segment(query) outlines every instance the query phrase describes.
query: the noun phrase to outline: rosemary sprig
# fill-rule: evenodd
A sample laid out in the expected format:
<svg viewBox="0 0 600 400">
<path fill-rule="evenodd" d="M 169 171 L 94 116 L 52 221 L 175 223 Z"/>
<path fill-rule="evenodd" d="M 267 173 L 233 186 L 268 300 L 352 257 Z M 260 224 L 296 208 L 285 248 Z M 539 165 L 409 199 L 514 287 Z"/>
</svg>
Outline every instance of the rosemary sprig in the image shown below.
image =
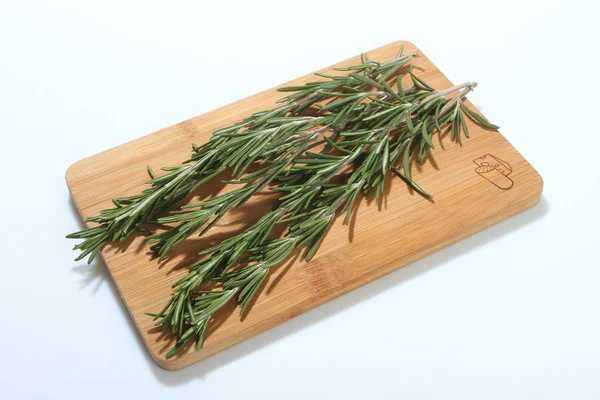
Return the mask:
<svg viewBox="0 0 600 400">
<path fill-rule="evenodd" d="M 375 79 L 384 80 L 393 76 L 417 54 L 402 55 L 401 48 L 396 58 L 384 64 L 362 58 L 362 64 L 337 70 L 350 72 L 344 76 L 317 75 L 327 80 L 308 83 L 302 86 L 280 88 L 281 92 L 296 92 L 279 100 L 282 105 L 270 110 L 256 113 L 234 125 L 216 131 L 208 142 L 201 146 L 193 145 L 193 154 L 182 166 L 162 168 L 168 173 L 158 177 L 149 166 L 150 187 L 137 195 L 113 199 L 115 207 L 101 211 L 99 215 L 86 219 L 99 225 L 68 235 L 67 238 L 84 239 L 73 248 L 82 252 L 75 260 L 87 257 L 89 264 L 109 241 L 124 240 L 142 224 L 150 221 L 187 197 L 198 187 L 212 181 L 223 169 L 234 168 L 232 176 L 239 177 L 254 161 L 267 161 L 277 159 L 292 146 L 302 146 L 288 139 L 304 126 L 316 124 L 314 119 L 300 117 L 300 113 L 317 103 L 333 99 L 349 91 L 359 90 L 375 83 Z M 273 142 L 280 143 L 282 147 L 272 145 L 268 151 L 262 148 Z M 337 120 L 334 129 L 343 129 L 342 120 Z M 319 120 L 318 124 L 327 124 L 327 121 Z"/>
</svg>

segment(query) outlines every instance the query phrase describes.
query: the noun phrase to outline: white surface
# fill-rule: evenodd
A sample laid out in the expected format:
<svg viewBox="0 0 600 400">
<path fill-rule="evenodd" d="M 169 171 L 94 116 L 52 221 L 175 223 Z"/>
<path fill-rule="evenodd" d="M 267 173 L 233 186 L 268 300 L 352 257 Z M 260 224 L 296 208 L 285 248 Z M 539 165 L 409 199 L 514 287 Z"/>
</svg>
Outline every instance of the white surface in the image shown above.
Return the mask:
<svg viewBox="0 0 600 400">
<path fill-rule="evenodd" d="M 0 155 L 3 168 L 0 204 L 2 208 L 0 302 L 2 306 L 0 372 L 2 398 L 12 399 L 40 396 L 64 399 L 151 398 L 226 398 L 297 399 L 315 398 L 502 399 L 600 399 L 600 267 L 596 249 L 599 237 L 598 128 L 598 10 L 592 1 L 486 2 L 446 1 L 403 4 L 399 1 L 346 2 L 336 5 L 323 1 L 280 2 L 288 7 L 260 3 L 203 5 L 198 1 L 160 7 L 168 2 L 80 1 L 2 1 L 0 7 Z M 162 371 L 150 360 L 102 264 L 73 263 L 72 242 L 62 238 L 81 226 L 63 179 L 66 168 L 77 160 L 352 56 L 399 39 L 414 41 L 453 82 L 476 79 L 481 86 L 471 98 L 540 172 L 546 183 L 541 203 L 532 209 L 183 371 Z"/>
</svg>

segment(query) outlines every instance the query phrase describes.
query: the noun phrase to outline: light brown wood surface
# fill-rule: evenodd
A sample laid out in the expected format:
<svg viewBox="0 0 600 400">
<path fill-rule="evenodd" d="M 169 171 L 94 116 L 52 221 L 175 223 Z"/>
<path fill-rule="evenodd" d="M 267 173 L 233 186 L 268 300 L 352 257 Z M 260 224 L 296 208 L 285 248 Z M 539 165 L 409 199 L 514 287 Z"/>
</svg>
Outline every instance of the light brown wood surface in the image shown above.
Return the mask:
<svg viewBox="0 0 600 400">
<path fill-rule="evenodd" d="M 172 284 L 185 272 L 185 266 L 200 249 L 219 241 L 257 219 L 270 208 L 272 199 L 263 195 L 226 217 L 207 237 L 191 239 L 174 249 L 176 256 L 160 267 L 150 257 L 142 235 L 138 235 L 126 241 L 105 247 L 102 256 L 151 355 L 162 368 L 174 370 L 180 369 L 264 331 L 332 299 L 535 205 L 540 198 L 543 182 L 538 173 L 500 133 L 482 130 L 469 121 L 470 139 L 464 139 L 462 147 L 450 141 L 449 136 L 435 137 L 431 160 L 421 167 L 414 166 L 415 181 L 435 196 L 433 203 L 413 192 L 399 179 L 391 179 L 388 192 L 381 203 L 362 201 L 350 228 L 338 219 L 314 259 L 308 263 L 298 258 L 273 271 L 254 305 L 242 322 L 237 309 L 230 307 L 215 315 L 203 349 L 197 353 L 192 348 L 167 361 L 164 356 L 173 344 L 173 337 L 162 335 L 146 312 L 158 312 L 169 298 Z M 94 215 L 100 210 L 111 206 L 111 198 L 139 193 L 148 179 L 145 167 L 149 163 L 156 171 L 162 166 L 177 165 L 189 155 L 192 142 L 201 143 L 208 139 L 213 131 L 238 121 L 251 113 L 272 107 L 281 94 L 274 88 L 77 162 L 67 170 L 66 179 L 72 195 L 83 217 Z M 419 75 L 438 90 L 452 85 L 424 55 L 413 61 Z M 406 52 L 418 51 L 412 43 L 396 42 L 368 52 L 372 60 L 385 61 L 392 59 L 402 43 Z M 360 63 L 358 56 L 319 71 L 329 73 L 332 68 Z M 213 185 L 199 191 L 198 196 L 216 193 L 221 187 Z M 316 78 L 308 75 L 287 84 L 300 84 Z"/>
</svg>

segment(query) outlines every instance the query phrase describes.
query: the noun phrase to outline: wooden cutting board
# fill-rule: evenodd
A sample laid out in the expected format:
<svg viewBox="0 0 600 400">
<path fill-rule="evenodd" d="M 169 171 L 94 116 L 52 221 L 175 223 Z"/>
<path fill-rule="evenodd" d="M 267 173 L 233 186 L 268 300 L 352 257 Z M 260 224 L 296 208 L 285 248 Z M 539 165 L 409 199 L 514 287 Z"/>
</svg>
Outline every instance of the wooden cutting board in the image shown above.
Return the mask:
<svg viewBox="0 0 600 400">
<path fill-rule="evenodd" d="M 296 259 L 273 271 L 257 300 L 243 321 L 233 306 L 216 314 L 202 350 L 197 353 L 191 348 L 168 360 L 164 357 L 173 344 L 173 337 L 162 335 L 146 312 L 158 312 L 170 297 L 171 286 L 185 271 L 185 267 L 199 250 L 215 243 L 254 221 L 270 209 L 272 199 L 264 195 L 227 216 L 208 236 L 187 241 L 175 249 L 175 257 L 159 267 L 150 257 L 142 234 L 103 249 L 102 256 L 151 355 L 162 368 L 173 370 L 180 369 L 271 328 L 315 307 L 535 205 L 540 198 L 543 182 L 538 173 L 500 133 L 485 131 L 469 122 L 470 139 L 464 140 L 462 147 L 450 141 L 449 135 L 434 138 L 433 158 L 422 167 L 416 166 L 414 175 L 417 182 L 436 197 L 430 202 L 412 191 L 399 179 L 391 179 L 385 198 L 380 204 L 363 200 L 350 227 L 337 220 L 316 256 L 310 263 Z M 83 218 L 97 214 L 99 210 L 112 206 L 111 198 L 140 193 L 148 179 L 145 167 L 149 163 L 156 171 L 162 166 L 177 165 L 189 156 L 192 142 L 204 143 L 215 130 L 233 123 L 254 112 L 270 108 L 281 95 L 274 88 L 77 162 L 66 172 L 66 181 Z M 413 59 L 419 75 L 438 90 L 453 86 L 426 56 Z M 419 52 L 412 43 L 396 42 L 368 52 L 372 60 L 391 61 L 402 44 L 405 52 Z M 359 64 L 358 56 L 319 71 L 331 74 L 332 68 Z M 216 184 L 203 189 L 197 196 L 218 193 L 222 185 Z M 285 85 L 299 85 L 316 78 L 308 74 Z"/>
</svg>

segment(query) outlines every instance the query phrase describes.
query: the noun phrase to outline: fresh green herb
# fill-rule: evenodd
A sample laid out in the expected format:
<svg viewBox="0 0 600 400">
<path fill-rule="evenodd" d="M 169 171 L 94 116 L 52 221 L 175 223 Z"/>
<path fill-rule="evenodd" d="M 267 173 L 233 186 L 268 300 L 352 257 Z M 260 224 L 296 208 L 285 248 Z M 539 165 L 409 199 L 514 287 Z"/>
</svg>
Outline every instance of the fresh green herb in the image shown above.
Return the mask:
<svg viewBox="0 0 600 400">
<path fill-rule="evenodd" d="M 279 89 L 289 95 L 278 101 L 281 105 L 273 109 L 257 113 L 234 125 L 216 131 L 208 142 L 201 146 L 193 145 L 193 156 L 180 167 L 162 168 L 166 173 L 160 177 L 148 166 L 151 187 L 138 195 L 113 200 L 115 207 L 87 220 L 99 225 L 68 236 L 85 240 L 74 247 L 82 252 L 78 259 L 88 256 L 91 261 L 108 241 L 124 239 L 143 224 L 156 219 L 160 224 L 176 223 L 169 229 L 150 235 L 147 239 L 159 262 L 169 255 L 172 248 L 193 235 L 206 233 L 233 208 L 241 206 L 254 195 L 266 189 L 278 195 L 274 209 L 248 228 L 199 253 L 186 274 L 174 283 L 171 298 L 159 313 L 150 314 L 165 331 L 174 333 L 178 340 L 166 357 L 172 357 L 194 339 L 197 349 L 201 349 L 212 316 L 231 301 L 238 301 L 241 315 L 247 311 L 272 269 L 280 265 L 296 250 L 306 248 L 306 261 L 314 256 L 338 214 L 345 214 L 344 223 L 348 224 L 360 198 L 372 196 L 379 199 L 385 188 L 385 177 L 391 171 L 424 197 L 432 197 L 412 179 L 410 159 L 426 160 L 430 150 L 434 148 L 433 135 L 449 128 L 452 140 L 460 143 L 462 135 L 469 136 L 465 115 L 486 129 L 498 128 L 466 106 L 463 98 L 475 87 L 476 83 L 466 83 L 442 90 L 436 90 L 406 67 L 415 54 L 400 54 L 388 64 L 371 61 L 365 54 L 360 65 L 338 69 L 348 74 L 337 76 L 316 74 L 325 80 Z M 231 180 L 225 182 L 234 189 L 217 196 L 167 213 L 197 188 L 213 179 L 224 169 L 230 170 Z M 402 88 L 402 72 L 409 73 L 413 86 Z M 246 173 L 249 165 L 262 165 L 256 172 Z M 276 236 L 277 226 L 287 230 L 284 236 Z M 208 283 L 213 289 L 203 290 Z"/>
</svg>

